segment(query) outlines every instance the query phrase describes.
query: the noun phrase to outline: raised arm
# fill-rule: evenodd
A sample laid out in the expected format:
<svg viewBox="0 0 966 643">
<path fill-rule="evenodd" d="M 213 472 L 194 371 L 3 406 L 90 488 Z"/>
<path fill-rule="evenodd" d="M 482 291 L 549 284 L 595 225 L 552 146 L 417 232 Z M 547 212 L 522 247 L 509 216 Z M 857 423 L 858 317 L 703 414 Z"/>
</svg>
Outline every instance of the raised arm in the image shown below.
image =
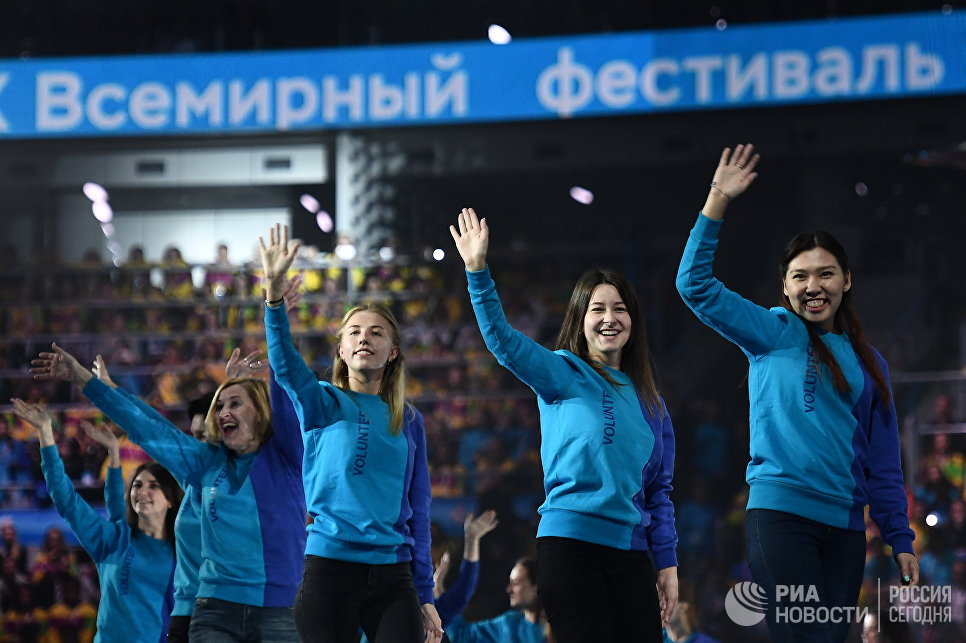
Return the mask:
<svg viewBox="0 0 966 643">
<path fill-rule="evenodd" d="M 480 539 L 499 525 L 495 510 L 488 510 L 477 516 L 469 513 L 464 522 L 464 550 L 459 576 L 454 584 L 437 594 L 436 603 L 437 610 L 444 628 L 463 611 L 475 593 L 479 577 Z M 447 552 L 444 556 L 449 557 Z"/>
<path fill-rule="evenodd" d="M 481 220 L 472 208 L 464 208 L 458 218 L 458 228 L 450 225 L 450 231 L 465 265 L 471 302 L 484 340 L 488 348 L 501 365 L 507 368 L 545 400 L 553 401 L 559 398 L 572 381 L 569 367 L 563 358 L 511 327 L 507 321 L 486 263 L 489 240 L 489 228 L 485 218 Z"/>
<path fill-rule="evenodd" d="M 32 362 L 31 373 L 38 379 L 54 379 L 74 382 L 91 401 L 97 407 L 128 433 L 131 439 L 172 473 L 176 478 L 192 484 L 198 484 L 214 450 L 186 435 L 157 412 L 149 415 L 142 412 L 136 397 L 112 388 L 97 378 L 71 355 L 53 343 L 53 352 L 45 352 Z"/>
<path fill-rule="evenodd" d="M 718 242 L 718 237 L 725 211 L 730 202 L 744 192 L 757 176 L 754 170 L 759 160 L 759 154 L 753 154 L 753 145 L 738 145 L 733 153 L 727 148 L 723 151 L 713 177 L 705 205 L 690 233 L 677 274 L 676 285 L 679 293 L 686 304 L 701 321 L 751 355 L 759 355 L 770 350 L 786 327 L 784 321 L 775 314 L 728 289 L 713 275 L 713 261 Z"/>
<path fill-rule="evenodd" d="M 53 437 L 52 419 L 49 413 L 42 405 L 28 403 L 16 398 L 11 400 L 14 406 L 14 413 L 37 429 L 41 448 L 41 466 L 47 485 L 50 496 L 58 513 L 66 520 L 82 545 L 96 562 L 103 560 L 110 552 L 120 537 L 120 530 L 128 528 L 126 524 L 110 522 L 99 515 L 76 492 L 73 484 L 66 474 Z"/>
<path fill-rule="evenodd" d="M 299 244 L 289 247 L 287 225 L 283 230 L 279 225 L 270 231 L 269 242 L 259 239 L 264 289 L 266 293 L 265 327 L 269 361 L 274 372 L 274 379 L 288 395 L 303 428 L 322 427 L 329 425 L 328 418 L 334 407 L 334 401 L 324 394 L 315 375 L 296 350 L 292 341 L 287 313 L 283 305 L 288 291 L 284 280 L 286 272 L 294 259 Z"/>
<path fill-rule="evenodd" d="M 112 429 L 108 426 L 94 424 L 85 420 L 80 423 L 81 427 L 92 440 L 108 450 L 108 466 L 104 489 L 104 497 L 109 521 L 123 520 L 126 516 L 127 504 L 125 493 L 123 475 L 120 462 L 118 440 Z"/>
</svg>

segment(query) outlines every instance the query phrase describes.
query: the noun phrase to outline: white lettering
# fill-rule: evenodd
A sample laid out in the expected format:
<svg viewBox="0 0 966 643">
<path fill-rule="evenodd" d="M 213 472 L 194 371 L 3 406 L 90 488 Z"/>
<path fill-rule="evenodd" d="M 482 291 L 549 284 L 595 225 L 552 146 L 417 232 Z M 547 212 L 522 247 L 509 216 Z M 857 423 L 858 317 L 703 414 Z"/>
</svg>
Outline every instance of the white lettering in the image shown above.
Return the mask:
<svg viewBox="0 0 966 643">
<path fill-rule="evenodd" d="M 259 79 L 245 94 L 243 82 L 235 79 L 229 83 L 229 96 L 228 119 L 229 125 L 242 125 L 251 113 L 255 111 L 255 122 L 260 125 L 269 125 L 271 118 L 271 98 L 269 82 L 267 79 Z"/>
<path fill-rule="evenodd" d="M 76 127 L 84 116 L 79 97 L 82 85 L 80 77 L 76 74 L 68 72 L 42 72 L 37 75 L 36 96 L 37 111 L 36 116 L 36 128 L 41 131 L 65 131 Z"/>
<path fill-rule="evenodd" d="M 129 108 L 131 119 L 139 126 L 146 129 L 159 128 L 166 125 L 169 121 L 172 98 L 169 89 L 160 83 L 145 83 L 138 86 L 131 92 Z"/>
<path fill-rule="evenodd" d="M 679 72 L 679 67 L 676 61 L 669 59 L 654 59 L 642 69 L 640 81 L 642 94 L 649 103 L 656 105 L 667 105 L 675 102 L 680 99 L 681 89 L 672 85 L 668 90 L 663 90 L 658 87 L 657 76 L 662 75 L 676 76 Z"/>
<path fill-rule="evenodd" d="M 309 120 L 318 109 L 319 99 L 317 87 L 306 77 L 280 78 L 276 86 L 276 124 L 279 129 L 287 129 L 293 124 L 303 123 Z"/>
<path fill-rule="evenodd" d="M 920 51 L 918 43 L 912 42 L 905 45 L 905 78 L 906 88 L 912 90 L 929 89 L 939 84 L 944 76 L 944 65 L 942 60 L 934 54 L 924 54 Z"/>
<path fill-rule="evenodd" d="M 110 100 L 119 103 L 123 103 L 127 97 L 124 89 L 120 84 L 106 83 L 94 88 L 88 95 L 86 99 L 86 109 L 87 119 L 94 125 L 100 129 L 109 130 L 119 128 L 127 122 L 127 116 L 124 110 L 124 106 L 110 113 L 105 109 L 105 102 Z"/>
<path fill-rule="evenodd" d="M 751 57 L 744 69 L 740 69 L 740 57 L 736 55 L 728 56 L 726 60 L 725 81 L 725 93 L 728 101 L 734 101 L 740 99 L 745 93 L 750 85 L 753 89 L 752 95 L 755 100 L 764 100 L 767 96 L 767 90 L 768 60 L 765 54 L 759 53 Z"/>
<path fill-rule="evenodd" d="M 375 120 L 388 120 L 398 117 L 402 110 L 404 102 L 404 91 L 398 87 L 385 84 L 382 74 L 374 74 L 369 77 L 369 117 Z"/>
<path fill-rule="evenodd" d="M 829 47 L 819 51 L 816 57 L 819 64 L 814 74 L 813 84 L 817 93 L 824 96 L 845 95 L 851 91 L 852 67 L 852 60 L 848 51 L 839 47 Z"/>
<path fill-rule="evenodd" d="M 720 56 L 696 56 L 685 58 L 682 63 L 682 66 L 685 70 L 694 72 L 695 78 L 695 100 L 699 103 L 709 103 L 712 97 L 712 72 L 722 68 L 723 64 L 722 60 Z"/>
<path fill-rule="evenodd" d="M 452 102 L 451 114 L 458 116 L 462 116 L 466 114 L 468 106 L 468 79 L 466 71 L 456 71 L 444 84 L 440 84 L 440 74 L 436 72 L 430 72 L 426 74 L 425 91 L 425 115 L 430 118 L 434 118 L 446 108 L 448 104 Z"/>
<path fill-rule="evenodd" d="M 773 60 L 773 95 L 777 98 L 783 99 L 796 98 L 806 94 L 809 88 L 809 68 L 810 64 L 808 56 L 802 51 L 782 51 L 774 53 Z"/>
<path fill-rule="evenodd" d="M 537 94 L 539 102 L 546 108 L 557 112 L 560 116 L 567 117 L 573 114 L 584 106 L 591 100 L 593 88 L 592 74 L 588 67 L 574 62 L 572 49 L 567 47 L 559 48 L 557 62 L 544 70 L 537 79 Z"/>
<path fill-rule="evenodd" d="M 637 70 L 630 62 L 623 60 L 614 60 L 603 65 L 596 75 L 596 90 L 599 100 L 609 107 L 618 108 L 626 107 L 634 101 L 636 84 Z"/>
<path fill-rule="evenodd" d="M 349 88 L 342 92 L 338 87 L 338 78 L 333 76 L 326 76 L 323 80 L 323 117 L 325 121 L 338 121 L 338 109 L 343 106 L 348 108 L 348 115 L 350 120 L 357 121 L 361 120 L 363 116 L 363 78 L 359 75 L 354 75 L 349 78 Z"/>
<path fill-rule="evenodd" d="M 856 83 L 855 89 L 860 94 L 870 92 L 876 84 L 878 61 L 881 61 L 884 71 L 885 89 L 891 93 L 899 90 L 899 53 L 896 45 L 871 45 L 864 48 L 861 65 L 862 73 Z"/>
<path fill-rule="evenodd" d="M 176 115 L 175 119 L 178 126 L 183 127 L 190 126 L 192 117 L 204 119 L 205 115 L 209 115 L 206 124 L 219 127 L 223 125 L 224 119 L 223 83 L 219 81 L 212 81 L 201 94 L 196 93 L 194 87 L 186 82 L 177 83 L 175 90 Z"/>
</svg>

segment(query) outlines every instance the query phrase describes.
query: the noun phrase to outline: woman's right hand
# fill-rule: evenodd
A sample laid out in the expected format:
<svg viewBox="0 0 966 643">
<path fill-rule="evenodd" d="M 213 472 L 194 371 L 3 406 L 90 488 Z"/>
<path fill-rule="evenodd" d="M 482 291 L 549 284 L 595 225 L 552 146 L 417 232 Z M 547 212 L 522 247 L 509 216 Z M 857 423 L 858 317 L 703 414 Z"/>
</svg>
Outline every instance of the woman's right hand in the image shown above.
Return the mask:
<svg viewBox="0 0 966 643">
<path fill-rule="evenodd" d="M 729 147 L 723 150 L 714 174 L 705 206 L 702 210 L 703 214 L 712 219 L 719 220 L 723 218 L 725 209 L 730 202 L 741 194 L 748 188 L 758 175 L 754 170 L 760 159 L 760 155 L 754 152 L 754 146 L 750 143 L 745 145 L 741 144 L 737 145 L 733 151 Z"/>
<path fill-rule="evenodd" d="M 52 347 L 53 352 L 41 352 L 37 359 L 32 360 L 30 372 L 36 380 L 50 380 L 71 381 L 79 387 L 83 387 L 94 376 L 92 372 L 84 367 L 71 355 L 54 343 Z"/>
<path fill-rule="evenodd" d="M 473 208 L 463 208 L 458 217 L 458 228 L 451 225 L 449 229 L 461 256 L 468 271 L 479 271 L 486 267 L 486 257 L 488 248 L 489 232 L 486 219 L 479 219 Z"/>
<path fill-rule="evenodd" d="M 290 247 L 288 226 L 277 224 L 270 230 L 269 241 L 267 245 L 262 237 L 258 237 L 263 271 L 263 278 L 266 300 L 271 301 L 282 300 L 285 289 L 285 277 L 294 260 L 300 246 L 299 242 L 293 242 Z"/>
</svg>

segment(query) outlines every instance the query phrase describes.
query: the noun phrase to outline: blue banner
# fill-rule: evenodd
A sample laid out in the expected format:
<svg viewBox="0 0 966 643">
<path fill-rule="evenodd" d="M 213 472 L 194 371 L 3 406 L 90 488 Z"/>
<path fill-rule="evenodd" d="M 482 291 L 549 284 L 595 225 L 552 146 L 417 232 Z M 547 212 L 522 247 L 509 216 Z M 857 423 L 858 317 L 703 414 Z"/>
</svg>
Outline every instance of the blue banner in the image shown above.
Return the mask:
<svg viewBox="0 0 966 643">
<path fill-rule="evenodd" d="M 280 52 L 0 61 L 0 138 L 123 136 L 265 132 L 549 119 L 636 114 L 663 111 L 773 106 L 792 104 L 966 93 L 966 12 L 953 12 L 748 26 L 521 40 L 500 46 L 485 42 Z"/>
</svg>

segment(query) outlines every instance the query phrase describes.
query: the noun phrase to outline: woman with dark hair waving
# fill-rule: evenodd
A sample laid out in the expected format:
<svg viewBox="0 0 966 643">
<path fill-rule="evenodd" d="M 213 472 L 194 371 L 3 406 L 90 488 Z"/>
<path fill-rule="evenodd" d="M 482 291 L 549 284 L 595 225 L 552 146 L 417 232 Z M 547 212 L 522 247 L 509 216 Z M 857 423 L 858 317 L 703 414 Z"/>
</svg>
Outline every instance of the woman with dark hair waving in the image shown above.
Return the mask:
<svg viewBox="0 0 966 643">
<path fill-rule="evenodd" d="M 676 534 L 670 493 L 675 445 L 670 417 L 656 387 L 643 319 L 634 290 L 623 276 L 610 270 L 589 270 L 579 279 L 571 297 L 555 351 L 550 351 L 511 327 L 506 320 L 486 262 L 489 238 L 488 225 L 469 207 L 460 213 L 457 227 L 449 227 L 466 268 L 471 301 L 486 344 L 498 361 L 537 393 L 542 435 L 541 457 L 547 498 L 539 510 L 536 582 L 554 637 L 562 643 L 594 641 L 662 641 L 661 627 L 672 615 L 677 599 Z"/>
<path fill-rule="evenodd" d="M 304 574 L 295 605 L 296 621 L 301 641 L 358 642 L 360 626 L 370 641 L 379 643 L 428 641 L 439 643 L 443 632 L 434 604 L 429 525 L 430 490 L 423 418 L 405 399 L 405 370 L 398 325 L 389 310 L 377 304 L 359 305 L 345 313 L 338 335 L 331 382 L 319 382 L 293 346 L 283 302 L 284 279 L 299 247 L 288 242 L 288 229 L 275 226 L 267 245 L 260 239 L 266 298 L 265 323 L 269 356 L 276 379 L 293 402 L 301 424 L 305 446 L 303 477 L 309 516 Z"/>
<path fill-rule="evenodd" d="M 198 573 L 199 583 L 189 630 L 191 641 L 243 641 L 254 640 L 297 641 L 292 608 L 301 568 L 305 537 L 305 509 L 300 470 L 302 443 L 297 427 L 284 421 L 273 427 L 268 387 L 262 381 L 250 378 L 229 378 L 218 387 L 205 421 L 206 443 L 186 435 L 157 413 L 148 412 L 136 397 L 97 378 L 60 347 L 53 345 L 53 352 L 41 353 L 30 371 L 38 378 L 71 381 L 98 407 L 127 432 L 129 437 L 182 481 L 200 490 L 202 563 Z"/>
<path fill-rule="evenodd" d="M 58 512 L 69 524 L 80 542 L 96 564 L 101 586 L 101 597 L 98 611 L 96 641 L 164 641 L 173 604 L 174 542 L 174 520 L 183 493 L 171 474 L 156 462 L 143 463 L 135 472 L 126 497 L 126 517 L 112 516 L 113 520 L 103 518 L 78 495 L 66 474 L 54 441 L 51 415 L 40 405 L 13 398 L 14 412 L 37 429 L 41 448 L 41 465 L 51 498 Z M 117 512 L 124 485 L 114 443 L 114 456 L 109 464 L 105 492 L 112 514 Z M 86 423 L 85 428 L 99 443 L 98 429 Z"/>
<path fill-rule="evenodd" d="M 704 206 L 688 240 L 677 276 L 677 288 L 686 303 L 702 321 L 742 349 L 749 361 L 750 445 L 748 519 L 748 556 L 754 579 L 766 591 L 768 625 L 775 641 L 809 640 L 844 641 L 862 581 L 865 557 L 864 509 L 867 504 L 885 542 L 891 546 L 906 585 L 919 583 L 918 563 L 914 557 L 900 462 L 898 428 L 885 359 L 867 343 L 852 301 L 852 275 L 845 249 L 825 231 L 798 234 L 786 246 L 778 269 L 782 290 L 780 306 L 766 310 L 724 287 L 712 274 L 712 264 L 726 207 L 755 180 L 759 156 L 750 144 L 723 150 Z M 791 623 L 780 617 L 777 608 L 794 606 L 833 609 L 829 622 Z M 799 588 L 801 601 L 776 596 L 776 586 Z"/>
</svg>

